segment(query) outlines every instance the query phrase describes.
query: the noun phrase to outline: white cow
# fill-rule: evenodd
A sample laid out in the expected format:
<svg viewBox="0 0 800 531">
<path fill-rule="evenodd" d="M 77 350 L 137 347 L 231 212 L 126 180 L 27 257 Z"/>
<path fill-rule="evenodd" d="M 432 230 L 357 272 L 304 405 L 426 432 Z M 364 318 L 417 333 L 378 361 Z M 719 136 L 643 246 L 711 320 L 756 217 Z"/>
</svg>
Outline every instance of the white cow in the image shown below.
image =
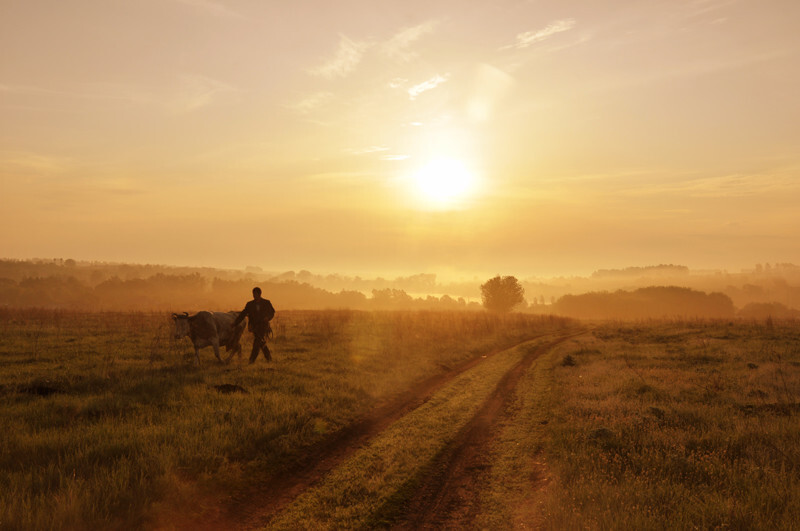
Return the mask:
<svg viewBox="0 0 800 531">
<path fill-rule="evenodd" d="M 214 312 L 202 311 L 190 316 L 187 311 L 182 314 L 173 313 L 172 317 L 175 323 L 174 338 L 178 340 L 186 336 L 190 338 L 194 347 L 197 365 L 200 366 L 199 349 L 209 346 L 213 347 L 216 358 L 221 362 L 220 351 L 220 345 L 224 345 L 227 351 L 232 352 L 225 363 L 229 363 L 234 354 L 241 353 L 240 339 L 245 327 L 243 322 L 233 328 L 233 324 L 238 312 Z"/>
</svg>

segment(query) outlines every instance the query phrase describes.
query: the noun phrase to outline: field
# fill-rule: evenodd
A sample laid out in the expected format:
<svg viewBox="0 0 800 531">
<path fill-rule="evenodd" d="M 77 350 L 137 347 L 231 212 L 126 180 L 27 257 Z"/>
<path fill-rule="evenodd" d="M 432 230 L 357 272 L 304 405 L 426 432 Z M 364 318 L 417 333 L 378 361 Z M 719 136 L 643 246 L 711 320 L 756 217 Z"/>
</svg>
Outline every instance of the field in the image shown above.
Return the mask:
<svg viewBox="0 0 800 531">
<path fill-rule="evenodd" d="M 189 340 L 171 341 L 169 315 L 140 313 L 87 313 L 0 309 L 0 394 L 3 398 L 0 467 L 0 529 L 249 529 L 418 527 L 582 529 L 763 528 L 792 529 L 800 512 L 800 324 L 702 321 L 588 325 L 550 317 L 460 312 L 281 312 L 276 319 L 272 363 L 235 358 L 229 366 L 217 363 L 209 349 L 201 351 L 201 367 L 195 367 Z"/>
</svg>

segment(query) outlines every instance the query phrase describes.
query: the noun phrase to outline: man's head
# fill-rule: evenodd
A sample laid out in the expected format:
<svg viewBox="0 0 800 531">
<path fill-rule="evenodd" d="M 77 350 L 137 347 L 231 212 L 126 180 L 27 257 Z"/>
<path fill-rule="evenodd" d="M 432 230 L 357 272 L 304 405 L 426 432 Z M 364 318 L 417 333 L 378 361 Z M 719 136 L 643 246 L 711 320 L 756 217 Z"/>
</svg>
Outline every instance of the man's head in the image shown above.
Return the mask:
<svg viewBox="0 0 800 531">
<path fill-rule="evenodd" d="M 254 287 L 252 291 L 254 299 L 257 299 L 261 298 L 262 291 L 261 290 L 259 287 Z"/>
</svg>

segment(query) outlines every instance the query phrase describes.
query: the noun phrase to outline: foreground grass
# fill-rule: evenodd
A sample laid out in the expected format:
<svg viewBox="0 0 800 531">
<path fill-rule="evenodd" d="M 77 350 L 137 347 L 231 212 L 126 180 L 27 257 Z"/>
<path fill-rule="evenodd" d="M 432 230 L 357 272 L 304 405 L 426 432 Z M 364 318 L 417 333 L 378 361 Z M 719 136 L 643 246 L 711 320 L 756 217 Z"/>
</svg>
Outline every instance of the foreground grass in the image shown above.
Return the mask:
<svg viewBox="0 0 800 531">
<path fill-rule="evenodd" d="M 697 322 L 602 326 L 592 336 L 552 354 L 549 369 L 540 374 L 547 393 L 539 393 L 539 403 L 547 405 L 545 430 L 539 429 L 529 456 L 546 457 L 549 467 L 544 474 L 555 479 L 537 497 L 539 524 L 548 529 L 714 529 L 797 529 L 800 516 L 800 325 L 796 323 L 762 325 Z"/>
<path fill-rule="evenodd" d="M 0 528 L 140 528 L 176 526 L 219 510 L 227 496 L 279 472 L 304 454 L 303 450 L 348 424 L 379 401 L 400 392 L 420 379 L 445 370 L 459 361 L 563 327 L 563 321 L 527 316 L 498 317 L 480 313 L 424 313 L 282 312 L 275 324 L 277 336 L 272 346 L 275 363 L 218 365 L 209 350 L 201 352 L 202 367 L 193 367 L 189 340 L 176 344 L 169 341 L 170 319 L 163 314 L 102 314 L 0 309 L 0 393 L 4 401 L 0 421 L 7 429 L 0 431 Z M 240 392 L 220 393 L 217 387 L 222 385 Z"/>
<path fill-rule="evenodd" d="M 564 321 L 517 316 L 504 319 L 483 314 L 311 312 L 282 313 L 276 326 L 275 363 L 218 365 L 209 350 L 201 353 L 202 367 L 194 367 L 189 342 L 170 343 L 168 316 L 145 314 L 89 314 L 0 310 L 0 393 L 3 397 L 0 464 L 0 529 L 181 527 L 224 506 L 225 498 L 282 471 L 309 446 L 327 438 L 379 402 L 463 360 L 548 332 L 563 331 Z M 538 359 L 517 386 L 511 407 L 487 451 L 491 465 L 483 473 L 482 508 L 473 521 L 476 528 L 539 527 L 549 529 L 796 529 L 800 503 L 800 325 L 796 323 L 655 322 L 605 325 L 558 346 Z M 388 428 L 270 523 L 277 528 L 381 527 L 410 492 L 421 470 L 471 417 L 505 371 L 534 343 L 495 355 L 449 384 L 422 406 Z M 243 392 L 221 393 L 214 387 L 225 384 Z"/>
<path fill-rule="evenodd" d="M 475 529 L 533 528 L 538 529 L 798 529 L 800 510 L 800 323 L 751 323 L 655 322 L 635 325 L 604 325 L 560 345 L 537 359 L 515 389 L 512 405 L 486 451 L 489 470 L 474 472 L 482 480 L 481 507 L 472 524 Z"/>
<path fill-rule="evenodd" d="M 472 418 L 506 373 L 520 361 L 532 344 L 526 344 L 499 353 L 461 375 L 421 406 L 392 425 L 340 467 L 327 476 L 321 484 L 305 493 L 268 525 L 270 529 L 364 529 L 389 525 L 403 498 L 419 479 L 417 475 L 456 435 L 459 430 Z"/>
</svg>

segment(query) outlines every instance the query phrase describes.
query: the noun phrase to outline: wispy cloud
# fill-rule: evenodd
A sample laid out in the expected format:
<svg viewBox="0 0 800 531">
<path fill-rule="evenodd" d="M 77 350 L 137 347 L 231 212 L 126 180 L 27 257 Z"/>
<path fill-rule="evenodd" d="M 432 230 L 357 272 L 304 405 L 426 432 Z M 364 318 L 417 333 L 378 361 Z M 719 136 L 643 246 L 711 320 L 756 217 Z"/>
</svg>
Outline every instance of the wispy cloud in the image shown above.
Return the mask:
<svg viewBox="0 0 800 531">
<path fill-rule="evenodd" d="M 340 35 L 340 39 L 337 51 L 331 59 L 319 66 L 309 70 L 310 73 L 329 79 L 346 76 L 354 70 L 362 60 L 364 54 L 371 44 L 365 41 L 355 41 L 344 35 Z"/>
<path fill-rule="evenodd" d="M 63 173 L 72 167 L 72 161 L 63 157 L 59 157 L 38 153 L 14 151 L 0 151 L 0 171 L 18 174 L 58 174 Z"/>
<path fill-rule="evenodd" d="M 128 84 L 96 82 L 65 89 L 6 84 L 0 84 L 0 93 L 35 97 L 44 102 L 50 102 L 51 106 L 65 105 L 64 101 L 73 100 L 87 100 L 95 102 L 104 102 L 111 105 L 120 103 L 151 106 L 174 112 L 190 112 L 218 102 L 223 96 L 242 92 L 235 87 L 222 81 L 200 75 L 187 74 L 179 77 L 176 84 L 169 88 L 158 90 L 154 88 Z"/>
<path fill-rule="evenodd" d="M 740 54 L 716 59 L 707 59 L 700 57 L 691 62 L 682 63 L 671 66 L 660 66 L 655 69 L 639 71 L 629 71 L 585 87 L 591 91 L 600 91 L 624 89 L 634 86 L 643 86 L 661 82 L 665 79 L 672 79 L 696 77 L 716 72 L 721 72 L 741 69 L 763 63 L 787 58 L 796 54 L 793 50 L 777 50 L 773 51 Z"/>
<path fill-rule="evenodd" d="M 423 93 L 434 89 L 448 80 L 449 75 L 444 76 L 440 75 L 437 75 L 408 89 L 408 92 L 410 99 L 414 99 Z"/>
<path fill-rule="evenodd" d="M 151 103 L 154 99 L 153 95 L 137 87 L 119 84 L 99 83 L 91 83 L 72 89 L 59 89 L 25 85 L 7 84 L 0 84 L 0 91 L 10 94 L 49 97 L 53 99 L 57 98 L 97 100 L 118 100 L 142 103 Z"/>
<path fill-rule="evenodd" d="M 552 22 L 542 29 L 520 33 L 516 37 L 516 43 L 504 46 L 499 49 L 511 49 L 509 48 L 523 49 L 537 43 L 545 40 L 555 35 L 572 29 L 576 23 L 574 19 L 563 19 Z"/>
<path fill-rule="evenodd" d="M 355 148 L 346 150 L 346 152 L 357 156 L 368 155 L 373 155 L 379 153 L 384 153 L 390 150 L 390 147 L 380 146 L 370 146 L 362 148 Z M 399 161 L 408 159 L 410 155 L 400 154 L 385 154 L 380 156 L 380 160 L 389 161 Z"/>
<path fill-rule="evenodd" d="M 210 105 L 218 100 L 220 96 L 239 92 L 239 90 L 231 85 L 221 81 L 203 76 L 191 75 L 191 76 L 182 76 L 180 93 L 174 100 L 170 106 L 174 110 L 180 112 L 190 112 Z"/>
<path fill-rule="evenodd" d="M 776 195 L 797 194 L 800 190 L 800 185 L 793 175 L 775 175 L 756 174 L 752 175 L 740 174 L 727 175 L 706 177 L 662 185 L 655 195 L 671 193 L 687 197 L 709 198 L 732 197 L 748 197 L 762 195 Z M 653 195 L 651 190 L 642 190 L 641 194 Z"/>
<path fill-rule="evenodd" d="M 695 17 L 717 12 L 737 3 L 737 0 L 693 0 L 686 5 L 686 16 L 691 17 Z"/>
<path fill-rule="evenodd" d="M 333 93 L 322 91 L 310 95 L 293 104 L 289 105 L 290 108 L 301 114 L 308 114 L 328 102 L 333 98 Z"/>
<path fill-rule="evenodd" d="M 338 46 L 332 57 L 322 64 L 308 70 L 310 74 L 329 79 L 346 77 L 355 70 L 368 52 L 375 53 L 380 53 L 392 59 L 402 61 L 410 61 L 416 57 L 417 53 L 411 49 L 414 44 L 424 36 L 433 32 L 438 24 L 436 20 L 430 20 L 420 24 L 399 30 L 386 41 L 354 40 L 340 33 Z"/>
<path fill-rule="evenodd" d="M 399 77 L 391 80 L 388 84 L 389 88 L 393 89 L 397 89 L 403 87 L 407 82 L 408 84 L 408 79 L 404 78 L 399 78 Z"/>
<path fill-rule="evenodd" d="M 760 173 L 707 175 L 690 172 L 684 173 L 643 167 L 627 169 L 606 173 L 574 175 L 568 178 L 560 177 L 549 182 L 557 187 L 567 186 L 574 189 L 578 186 L 588 191 L 612 194 L 616 197 L 642 198 L 659 198 L 672 197 L 701 199 L 720 198 L 739 198 L 761 196 L 796 196 L 800 191 L 800 183 L 796 178 L 797 168 L 770 169 Z"/>
<path fill-rule="evenodd" d="M 388 151 L 390 148 L 383 146 L 370 146 L 362 148 L 355 148 L 347 149 L 346 152 L 351 154 L 358 155 L 363 155 L 375 153 L 379 152 Z"/>
<path fill-rule="evenodd" d="M 211 0 L 174 0 L 180 3 L 189 6 L 207 13 L 214 16 L 232 18 L 246 18 L 238 12 L 232 9 L 223 3 Z"/>
<path fill-rule="evenodd" d="M 384 53 L 391 58 L 406 61 L 412 60 L 417 56 L 416 52 L 410 50 L 411 46 L 422 37 L 433 32 L 438 24 L 438 21 L 430 20 L 423 23 L 409 27 L 400 30 L 381 46 Z"/>
<path fill-rule="evenodd" d="M 13 94 L 47 94 L 68 95 L 62 92 L 33 86 L 15 85 L 3 83 L 0 83 L 0 92 L 3 92 Z"/>
</svg>

